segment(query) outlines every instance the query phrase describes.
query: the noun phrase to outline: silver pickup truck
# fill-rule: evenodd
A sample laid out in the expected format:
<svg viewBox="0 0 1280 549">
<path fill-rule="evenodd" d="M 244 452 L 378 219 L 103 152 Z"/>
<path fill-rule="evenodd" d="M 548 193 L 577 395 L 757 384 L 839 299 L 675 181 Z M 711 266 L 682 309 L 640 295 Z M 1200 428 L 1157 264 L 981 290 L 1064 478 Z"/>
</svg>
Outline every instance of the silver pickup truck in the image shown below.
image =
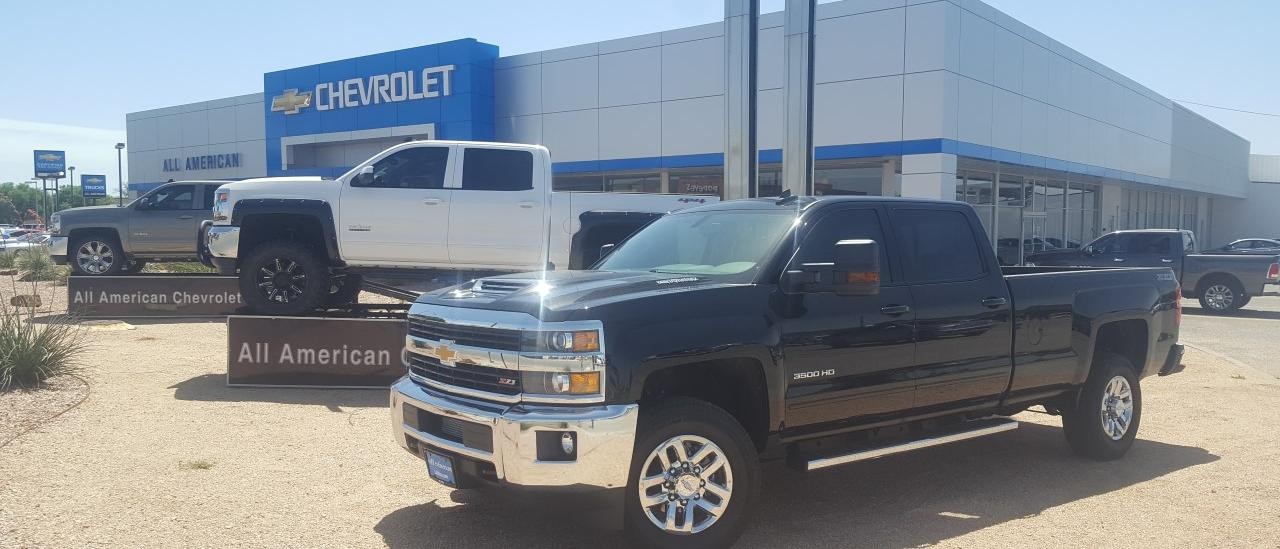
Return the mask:
<svg viewBox="0 0 1280 549">
<path fill-rule="evenodd" d="M 1057 249 L 1029 255 L 1025 258 L 1026 265 L 1045 266 L 1136 267 L 1171 267 L 1179 278 L 1183 296 L 1197 298 L 1205 312 L 1223 314 L 1244 307 L 1255 296 L 1264 293 L 1266 285 L 1280 283 L 1280 255 L 1193 253 L 1197 248 L 1195 236 L 1191 231 L 1168 229 L 1118 231 L 1107 234 L 1077 249 Z"/>
<path fill-rule="evenodd" d="M 50 215 L 50 254 L 57 264 L 69 264 L 75 274 L 91 276 L 114 275 L 139 271 L 147 261 L 194 261 L 198 258 L 194 236 L 203 220 L 210 219 L 214 191 L 226 181 L 184 181 L 164 184 L 124 206 L 94 206 L 68 209 Z"/>
</svg>

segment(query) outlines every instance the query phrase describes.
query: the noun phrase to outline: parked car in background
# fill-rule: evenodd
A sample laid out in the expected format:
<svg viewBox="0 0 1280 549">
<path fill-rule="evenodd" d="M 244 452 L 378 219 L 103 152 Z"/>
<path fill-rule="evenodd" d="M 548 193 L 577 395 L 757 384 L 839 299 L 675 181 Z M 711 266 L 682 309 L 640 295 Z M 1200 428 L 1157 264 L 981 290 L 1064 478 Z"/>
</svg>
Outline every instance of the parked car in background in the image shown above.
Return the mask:
<svg viewBox="0 0 1280 549">
<path fill-rule="evenodd" d="M 201 222 L 210 218 L 214 191 L 226 181 L 182 181 L 162 185 L 124 206 L 94 206 L 66 209 L 51 215 L 51 255 L 57 264 L 70 264 L 74 274 L 92 276 L 111 275 L 140 271 L 147 261 L 196 261 L 196 245 L 192 237 L 197 231 Z"/>
<path fill-rule="evenodd" d="M 50 239 L 48 235 L 38 232 L 21 229 L 9 231 L 0 231 L 0 252 L 9 252 L 48 245 Z"/>
<path fill-rule="evenodd" d="M 997 256 L 1001 266 L 1011 266 L 1019 264 L 1021 260 L 1018 248 L 1018 238 L 1002 238 L 997 240 Z M 1037 237 L 1022 238 L 1022 256 L 1053 249 L 1060 248 L 1061 241 L 1056 239 Z"/>
<path fill-rule="evenodd" d="M 1194 253 L 1196 243 L 1194 234 L 1188 230 L 1154 229 L 1119 231 L 1104 235 L 1081 248 L 1052 250 L 1027 256 L 1024 263 L 1034 266 L 1154 267 L 1163 266 L 1172 268 L 1179 278 L 1184 296 L 1198 298 L 1203 308 L 1208 312 L 1221 314 L 1244 307 L 1254 296 L 1263 294 L 1265 284 L 1275 284 L 1280 278 L 1280 252 L 1250 254 Z"/>
<path fill-rule="evenodd" d="M 1257 238 L 1235 240 L 1225 245 L 1204 252 L 1208 253 L 1237 254 L 1280 254 L 1280 240 Z"/>
</svg>

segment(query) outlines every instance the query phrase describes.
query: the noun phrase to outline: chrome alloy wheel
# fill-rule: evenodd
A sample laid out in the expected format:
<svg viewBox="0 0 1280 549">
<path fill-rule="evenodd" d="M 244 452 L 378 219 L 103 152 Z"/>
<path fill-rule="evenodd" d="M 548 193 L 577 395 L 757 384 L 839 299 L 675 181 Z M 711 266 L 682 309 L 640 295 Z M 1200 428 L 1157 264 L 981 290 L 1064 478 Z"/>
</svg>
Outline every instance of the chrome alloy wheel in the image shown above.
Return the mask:
<svg viewBox="0 0 1280 549">
<path fill-rule="evenodd" d="M 90 274 L 102 274 L 109 271 L 115 263 L 114 251 L 106 242 L 98 240 L 89 240 L 82 243 L 77 251 L 76 257 L 77 265 L 81 271 Z"/>
<path fill-rule="evenodd" d="M 296 262 L 288 259 L 275 258 L 266 265 L 260 267 L 257 278 L 257 285 L 268 300 L 280 303 L 289 303 L 303 294 L 307 283 L 307 277 Z"/>
<path fill-rule="evenodd" d="M 1204 293 L 1205 303 L 1215 310 L 1226 310 L 1235 302 L 1235 295 L 1231 288 L 1223 284 L 1215 284 L 1207 289 Z"/>
<path fill-rule="evenodd" d="M 1119 440 L 1123 438 L 1129 429 L 1132 419 L 1134 407 L 1133 395 L 1128 380 L 1122 376 L 1115 376 L 1107 384 L 1103 395 L 1101 407 L 1101 421 L 1104 432 L 1113 440 Z"/>
<path fill-rule="evenodd" d="M 709 528 L 719 520 L 727 508 L 732 494 L 733 482 L 732 470 L 723 450 L 708 439 L 694 435 L 675 436 L 658 445 L 642 463 L 638 488 L 641 508 L 652 523 L 667 533 L 676 534 L 697 534 Z"/>
</svg>

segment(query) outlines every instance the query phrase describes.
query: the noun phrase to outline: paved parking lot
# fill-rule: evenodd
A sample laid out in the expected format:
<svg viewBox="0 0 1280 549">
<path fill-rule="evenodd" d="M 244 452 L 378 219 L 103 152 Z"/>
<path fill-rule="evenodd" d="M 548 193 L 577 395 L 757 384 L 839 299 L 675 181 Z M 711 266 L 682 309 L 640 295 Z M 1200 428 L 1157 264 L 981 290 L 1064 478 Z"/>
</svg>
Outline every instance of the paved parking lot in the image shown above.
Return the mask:
<svg viewBox="0 0 1280 549">
<path fill-rule="evenodd" d="M 1184 322 L 1181 338 L 1184 342 L 1242 363 L 1280 379 L 1280 356 L 1276 356 L 1280 348 L 1280 296 L 1270 295 L 1253 298 L 1245 308 L 1230 315 L 1218 316 L 1204 313 L 1196 300 L 1184 300 Z M 1270 291 L 1276 286 L 1269 286 Z"/>
</svg>

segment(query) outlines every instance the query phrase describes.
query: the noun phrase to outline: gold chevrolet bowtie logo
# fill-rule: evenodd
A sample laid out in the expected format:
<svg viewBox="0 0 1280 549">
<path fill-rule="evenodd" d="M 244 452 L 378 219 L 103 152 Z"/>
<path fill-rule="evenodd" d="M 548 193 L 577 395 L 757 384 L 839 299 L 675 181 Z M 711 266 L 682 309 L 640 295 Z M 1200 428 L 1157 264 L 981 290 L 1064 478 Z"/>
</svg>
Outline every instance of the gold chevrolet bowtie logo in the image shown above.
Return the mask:
<svg viewBox="0 0 1280 549">
<path fill-rule="evenodd" d="M 451 366 L 456 364 L 455 360 L 457 353 L 445 345 L 441 344 L 435 348 L 435 354 L 441 363 L 442 365 Z"/>
<path fill-rule="evenodd" d="M 312 94 L 310 91 L 299 93 L 297 89 L 287 89 L 280 95 L 273 97 L 271 108 L 271 112 L 282 112 L 287 115 L 292 114 L 297 114 L 302 109 L 310 106 Z"/>
</svg>

